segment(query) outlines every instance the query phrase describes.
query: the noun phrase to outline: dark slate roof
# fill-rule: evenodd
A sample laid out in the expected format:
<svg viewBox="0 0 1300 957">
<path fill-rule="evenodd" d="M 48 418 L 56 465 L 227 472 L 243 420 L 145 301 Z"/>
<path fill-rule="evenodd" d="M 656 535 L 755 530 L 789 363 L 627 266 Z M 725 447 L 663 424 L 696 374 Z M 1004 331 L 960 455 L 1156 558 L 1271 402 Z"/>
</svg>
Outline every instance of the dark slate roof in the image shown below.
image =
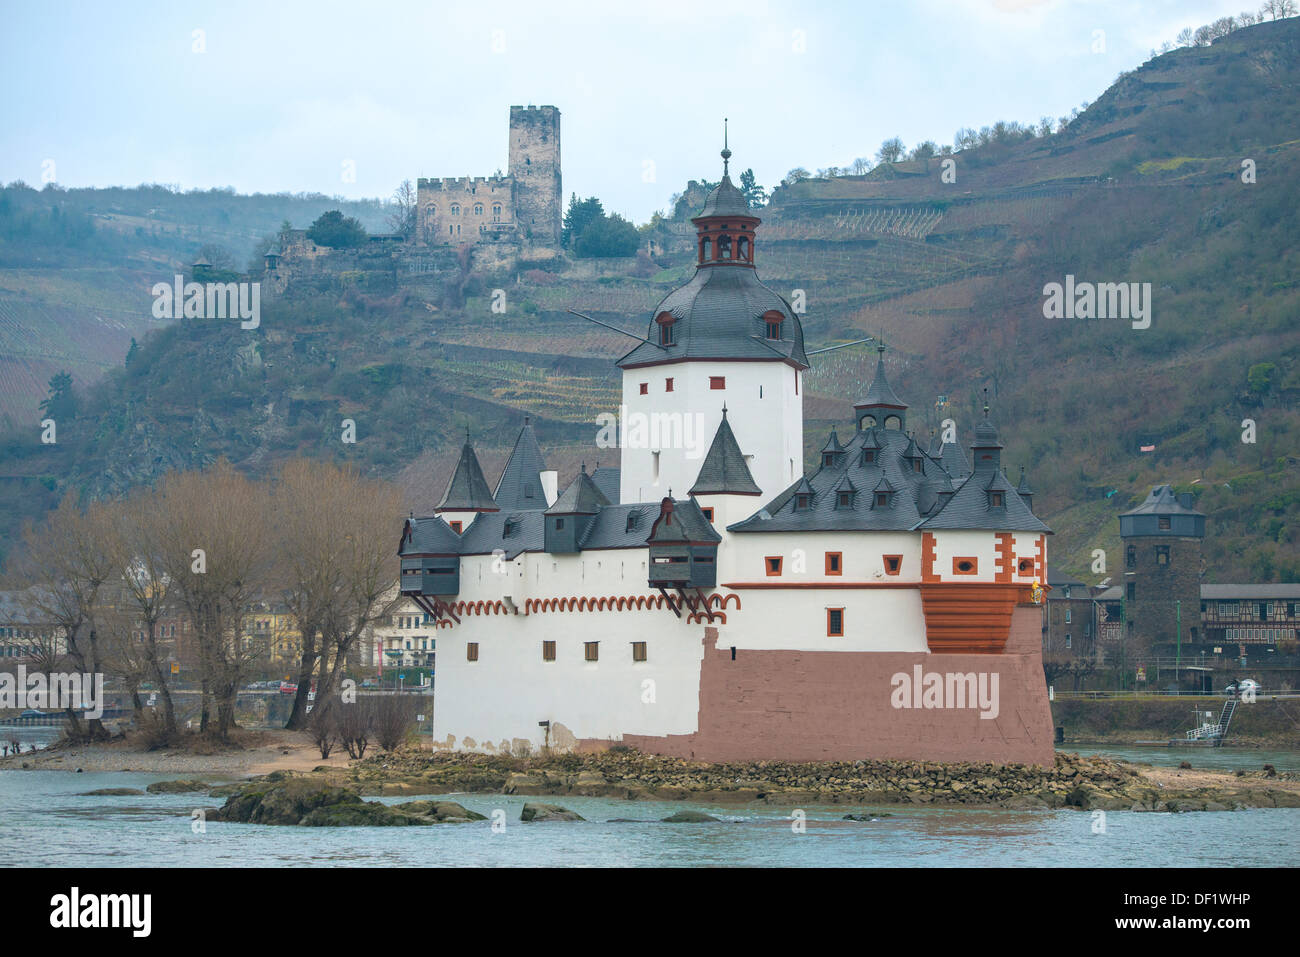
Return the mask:
<svg viewBox="0 0 1300 957">
<path fill-rule="evenodd" d="M 761 490 L 754 481 L 729 424 L 724 407 L 723 417 L 704 460 L 695 483 L 689 491 L 689 495 L 718 494 L 731 494 L 754 495 L 761 494 Z"/>
<path fill-rule="evenodd" d="M 866 394 L 862 399 L 855 403 L 855 408 L 861 409 L 873 406 L 883 406 L 906 409 L 907 405 L 899 398 L 890 385 L 887 379 L 883 358 L 884 347 L 878 347 L 879 358 L 875 374 Z"/>
<path fill-rule="evenodd" d="M 1167 515 L 1187 515 L 1204 517 L 1204 513 L 1185 507 L 1179 500 L 1171 485 L 1161 485 L 1153 488 L 1144 502 L 1136 508 L 1127 512 L 1121 513 L 1121 517 L 1150 514 Z"/>
<path fill-rule="evenodd" d="M 652 543 L 679 542 L 720 542 L 721 537 L 711 523 L 704 515 L 695 499 L 673 500 L 672 523 L 663 522 L 662 501 L 652 526 L 652 535 L 648 540 Z"/>
<path fill-rule="evenodd" d="M 966 478 L 943 507 L 934 515 L 919 523 L 917 527 L 926 530 L 955 529 L 1033 531 L 1051 532 L 1050 528 L 1035 516 L 1004 474 L 999 470 L 976 471 Z M 989 508 L 989 491 L 1002 491 L 1004 508 Z"/>
<path fill-rule="evenodd" d="M 546 514 L 560 515 L 575 514 L 595 514 L 601 508 L 611 504 L 583 468 L 579 475 L 565 490 L 551 507 L 546 510 Z"/>
<path fill-rule="evenodd" d="M 1020 482 L 1016 490 L 1019 495 L 1033 495 L 1033 490 L 1027 479 L 1023 465 L 1021 468 Z"/>
<path fill-rule="evenodd" d="M 580 549 L 636 548 L 645 546 L 654 520 L 659 515 L 659 506 L 653 503 L 642 503 L 625 505 L 612 505 L 602 508 L 590 522 L 579 544 Z M 633 519 L 629 528 L 629 517 Z"/>
<path fill-rule="evenodd" d="M 743 192 L 733 184 L 728 175 L 724 173 L 722 181 L 708 196 L 703 208 L 695 219 L 718 216 L 744 216 L 753 217 L 754 215 Z"/>
<path fill-rule="evenodd" d="M 1282 583 L 1280 584 L 1201 584 L 1200 589 L 1201 598 L 1208 600 L 1233 600 L 1252 599 L 1265 600 L 1288 599 L 1300 599 L 1300 583 Z"/>
<path fill-rule="evenodd" d="M 539 474 L 547 468 L 533 429 L 527 420 L 518 435 L 514 446 L 496 487 L 493 497 L 500 509 L 545 509 L 547 505 Z"/>
<path fill-rule="evenodd" d="M 945 471 L 955 480 L 961 480 L 970 474 L 971 469 L 964 450 L 960 445 L 950 442 L 942 443 L 940 461 Z"/>
<path fill-rule="evenodd" d="M 606 468 L 597 467 L 590 477 L 596 486 L 611 504 L 618 504 L 621 496 L 620 485 L 621 470 L 617 468 L 605 467 Z"/>
<path fill-rule="evenodd" d="M 800 319 L 786 300 L 761 282 L 752 268 L 706 265 L 698 267 L 692 279 L 668 295 L 654 310 L 648 324 L 646 337 L 650 342 L 640 344 L 617 362 L 619 368 L 693 358 L 768 360 L 787 360 L 802 368 L 808 368 Z M 659 331 L 654 317 L 666 311 L 678 320 L 674 326 L 675 346 L 657 346 Z M 783 315 L 782 340 L 765 339 L 766 326 L 762 316 L 771 310 Z"/>
<path fill-rule="evenodd" d="M 472 510 L 481 509 L 496 510 L 498 506 L 491 493 L 471 444 L 467 441 L 463 447 L 452 478 L 441 500 L 436 507 L 437 510 Z"/>
<path fill-rule="evenodd" d="M 542 511 L 530 509 L 511 512 L 507 511 L 481 514 L 463 533 L 460 554 L 490 554 L 499 549 L 504 551 L 506 560 L 512 560 L 524 551 L 541 551 L 544 547 L 544 515 Z M 504 534 L 508 524 L 511 533 Z"/>
<path fill-rule="evenodd" d="M 902 455 L 910 440 L 903 432 L 878 428 L 855 433 L 844 446 L 845 452 L 836 467 L 823 467 L 794 483 L 753 516 L 728 527 L 734 532 L 845 530 L 911 530 L 924 516 L 918 506 L 920 490 L 930 478 L 939 478 L 940 464 L 922 454 L 926 474 L 914 473 Z M 836 508 L 836 490 L 846 478 L 858 492 L 851 508 Z M 794 494 L 804 491 L 813 492 L 811 508 L 805 511 L 794 511 Z M 862 463 L 861 448 L 878 442 L 880 449 L 873 464 Z M 887 507 L 875 507 L 875 489 L 894 492 Z"/>
<path fill-rule="evenodd" d="M 462 539 L 440 516 L 409 519 L 407 525 L 411 534 L 410 540 L 404 533 L 399 549 L 399 555 L 422 554 L 459 554 L 462 548 Z"/>
</svg>

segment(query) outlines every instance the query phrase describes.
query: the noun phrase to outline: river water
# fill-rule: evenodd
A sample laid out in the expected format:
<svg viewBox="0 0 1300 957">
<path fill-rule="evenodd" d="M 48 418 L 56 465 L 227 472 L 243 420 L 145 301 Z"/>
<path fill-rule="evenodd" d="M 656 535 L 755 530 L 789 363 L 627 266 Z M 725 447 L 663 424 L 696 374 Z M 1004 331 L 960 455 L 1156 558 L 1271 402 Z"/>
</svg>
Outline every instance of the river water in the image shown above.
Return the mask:
<svg viewBox="0 0 1300 957">
<path fill-rule="evenodd" d="M 718 806 L 694 802 L 632 802 L 601 798 L 449 795 L 467 807 L 489 816 L 504 810 L 506 827 L 497 833 L 488 822 L 401 828 L 306 828 L 210 823 L 198 830 L 192 812 L 223 803 L 206 795 L 80 796 L 83 792 L 108 787 L 140 788 L 169 776 L 126 773 L 0 770 L 0 845 L 11 850 L 1 860 L 8 866 L 194 866 L 227 867 L 315 865 L 386 866 L 1066 866 L 1292 866 L 1300 849 L 1300 808 L 1168 814 L 1108 811 L 1102 820 L 1090 812 L 982 810 L 882 807 L 877 821 L 862 823 L 841 820 L 846 813 L 867 810 L 853 806 L 807 806 L 801 834 L 789 808 Z M 520 823 L 522 805 L 529 800 L 557 802 L 584 816 L 586 822 Z M 724 820 L 715 824 L 665 824 L 658 820 L 683 809 L 704 810 Z"/>
</svg>

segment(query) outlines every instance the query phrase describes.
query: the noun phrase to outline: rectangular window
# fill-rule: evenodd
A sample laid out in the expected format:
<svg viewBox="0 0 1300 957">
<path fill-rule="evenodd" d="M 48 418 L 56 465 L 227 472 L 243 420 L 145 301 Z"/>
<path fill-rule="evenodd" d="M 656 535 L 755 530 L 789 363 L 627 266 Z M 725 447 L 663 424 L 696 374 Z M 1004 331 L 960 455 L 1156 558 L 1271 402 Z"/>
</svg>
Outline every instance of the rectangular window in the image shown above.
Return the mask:
<svg viewBox="0 0 1300 957">
<path fill-rule="evenodd" d="M 674 378 L 668 377 L 665 381 L 665 392 L 674 392 Z"/>
<path fill-rule="evenodd" d="M 725 389 L 725 376 L 710 376 L 710 390 L 721 390 Z"/>
<path fill-rule="evenodd" d="M 1065 611 L 1065 623 L 1072 623 L 1072 614 L 1071 609 L 1067 608 Z"/>
<path fill-rule="evenodd" d="M 463 529 L 463 522 L 459 520 L 455 521 L 452 521 L 448 523 L 451 529 L 457 534 L 461 534 Z"/>
<path fill-rule="evenodd" d="M 542 643 L 542 661 L 556 661 L 556 642 L 552 640 L 544 640 Z"/>
<path fill-rule="evenodd" d="M 838 552 L 827 552 L 825 555 L 825 574 L 829 576 L 838 576 L 842 575 L 842 553 Z"/>
<path fill-rule="evenodd" d="M 883 555 L 885 572 L 889 575 L 899 575 L 901 568 L 902 555 Z"/>
<path fill-rule="evenodd" d="M 643 662 L 647 661 L 647 643 L 642 640 L 637 642 L 632 642 L 632 657 L 634 662 Z"/>
<path fill-rule="evenodd" d="M 1268 605 L 1265 603 L 1258 603 L 1258 620 L 1263 621 L 1267 620 L 1268 616 Z"/>
<path fill-rule="evenodd" d="M 639 394 L 644 395 L 648 395 L 648 383 L 643 382 L 639 384 Z"/>
<path fill-rule="evenodd" d="M 974 575 L 978 573 L 978 561 L 977 557 L 954 557 L 953 561 L 952 570 L 954 575 Z"/>
<path fill-rule="evenodd" d="M 1067 633 L 1065 636 L 1065 648 L 1069 650 L 1072 646 L 1072 635 Z"/>
<path fill-rule="evenodd" d="M 1128 601 L 1134 601 L 1136 598 L 1136 585 L 1132 582 L 1127 583 L 1126 596 Z"/>
<path fill-rule="evenodd" d="M 565 527 L 565 518 L 557 518 L 555 521 L 555 531 L 562 531 Z"/>
<path fill-rule="evenodd" d="M 584 656 L 586 661 L 593 662 L 598 660 L 598 648 L 599 642 L 584 642 Z"/>
<path fill-rule="evenodd" d="M 1162 516 L 1158 518 L 1158 530 L 1169 530 L 1171 527 L 1171 521 L 1169 516 Z"/>
<path fill-rule="evenodd" d="M 479 660 L 479 643 L 475 642 L 468 642 L 466 646 L 466 661 L 475 662 Z"/>
<path fill-rule="evenodd" d="M 844 633 L 843 627 L 844 623 L 844 608 L 831 608 L 827 610 L 827 636 L 834 637 L 842 637 Z"/>
<path fill-rule="evenodd" d="M 1163 545 L 1155 547 L 1156 564 L 1161 565 L 1168 565 L 1170 558 L 1170 551 L 1169 546 Z"/>
<path fill-rule="evenodd" d="M 770 556 L 765 558 L 765 567 L 767 576 L 772 577 L 781 576 L 783 559 L 779 556 Z"/>
<path fill-rule="evenodd" d="M 714 507 L 701 507 L 701 511 L 705 518 L 711 523 L 714 521 Z"/>
</svg>

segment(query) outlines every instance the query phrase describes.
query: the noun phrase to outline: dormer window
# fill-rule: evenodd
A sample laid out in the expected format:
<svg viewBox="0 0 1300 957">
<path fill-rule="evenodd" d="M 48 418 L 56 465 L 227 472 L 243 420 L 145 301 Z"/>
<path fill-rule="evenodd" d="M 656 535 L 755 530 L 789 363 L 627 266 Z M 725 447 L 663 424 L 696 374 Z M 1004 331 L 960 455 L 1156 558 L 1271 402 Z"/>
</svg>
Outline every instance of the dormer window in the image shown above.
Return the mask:
<svg viewBox="0 0 1300 957">
<path fill-rule="evenodd" d="M 627 517 L 625 532 L 631 532 L 637 527 L 639 516 L 637 512 L 630 512 Z"/>
<path fill-rule="evenodd" d="M 795 502 L 794 507 L 795 511 L 808 511 L 811 507 L 811 494 L 807 493 L 797 493 L 795 496 Z"/>
<path fill-rule="evenodd" d="M 767 312 L 762 316 L 765 324 L 765 338 L 772 341 L 780 340 L 782 336 L 783 321 L 784 317 L 779 311 L 773 310 Z"/>
<path fill-rule="evenodd" d="M 876 492 L 874 498 L 874 503 L 875 507 L 880 508 L 888 507 L 890 503 L 890 492 Z"/>
<path fill-rule="evenodd" d="M 517 523 L 514 519 L 508 518 L 504 521 L 503 530 L 503 538 L 508 538 L 513 535 L 517 527 Z"/>
<path fill-rule="evenodd" d="M 830 468 L 834 467 L 835 461 L 835 453 L 831 452 L 823 453 L 822 460 L 822 468 Z"/>
<path fill-rule="evenodd" d="M 923 460 L 919 458 L 916 458 L 912 460 L 913 469 L 914 473 L 923 474 Z"/>
<path fill-rule="evenodd" d="M 999 491 L 989 492 L 989 508 L 1004 508 L 1004 494 Z"/>
<path fill-rule="evenodd" d="M 864 465 L 874 464 L 876 460 L 876 450 L 872 449 L 864 449 L 862 453 L 862 460 Z"/>
<path fill-rule="evenodd" d="M 671 313 L 663 312 L 656 317 L 656 322 L 659 327 L 659 344 L 666 347 L 675 345 L 675 326 L 676 320 Z"/>
<path fill-rule="evenodd" d="M 837 493 L 837 509 L 851 509 L 853 506 L 854 493 L 850 491 L 842 491 Z"/>
</svg>

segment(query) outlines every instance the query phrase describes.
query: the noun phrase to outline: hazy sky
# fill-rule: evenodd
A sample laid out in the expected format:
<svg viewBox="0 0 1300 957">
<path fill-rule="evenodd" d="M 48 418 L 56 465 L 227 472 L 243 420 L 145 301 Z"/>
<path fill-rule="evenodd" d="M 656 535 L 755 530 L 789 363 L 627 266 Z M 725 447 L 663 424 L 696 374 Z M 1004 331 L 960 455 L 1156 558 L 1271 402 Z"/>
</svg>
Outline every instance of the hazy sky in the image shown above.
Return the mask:
<svg viewBox="0 0 1300 957">
<path fill-rule="evenodd" d="M 762 2 L 515 3 L 353 2 L 78 3 L 1 1 L 4 29 L 0 41 L 0 180 L 41 184 L 43 168 L 67 186 L 169 183 L 184 187 L 232 186 L 240 191 L 315 191 L 352 197 L 387 196 L 404 177 L 486 175 L 506 167 L 508 106 L 552 103 L 561 109 L 564 191 L 599 196 L 607 207 L 643 222 L 690 178 L 718 176 L 722 117 L 730 117 L 734 163 L 770 187 L 795 165 L 815 169 L 873 155 L 883 138 L 950 143 L 957 127 L 1057 117 L 1097 95 L 1181 29 L 1259 6 L 1254 0 L 915 0 L 852 3 Z M 355 166 L 355 182 L 344 179 L 345 160 Z M 1104 53 L 1092 50 L 1103 30 Z"/>
</svg>

